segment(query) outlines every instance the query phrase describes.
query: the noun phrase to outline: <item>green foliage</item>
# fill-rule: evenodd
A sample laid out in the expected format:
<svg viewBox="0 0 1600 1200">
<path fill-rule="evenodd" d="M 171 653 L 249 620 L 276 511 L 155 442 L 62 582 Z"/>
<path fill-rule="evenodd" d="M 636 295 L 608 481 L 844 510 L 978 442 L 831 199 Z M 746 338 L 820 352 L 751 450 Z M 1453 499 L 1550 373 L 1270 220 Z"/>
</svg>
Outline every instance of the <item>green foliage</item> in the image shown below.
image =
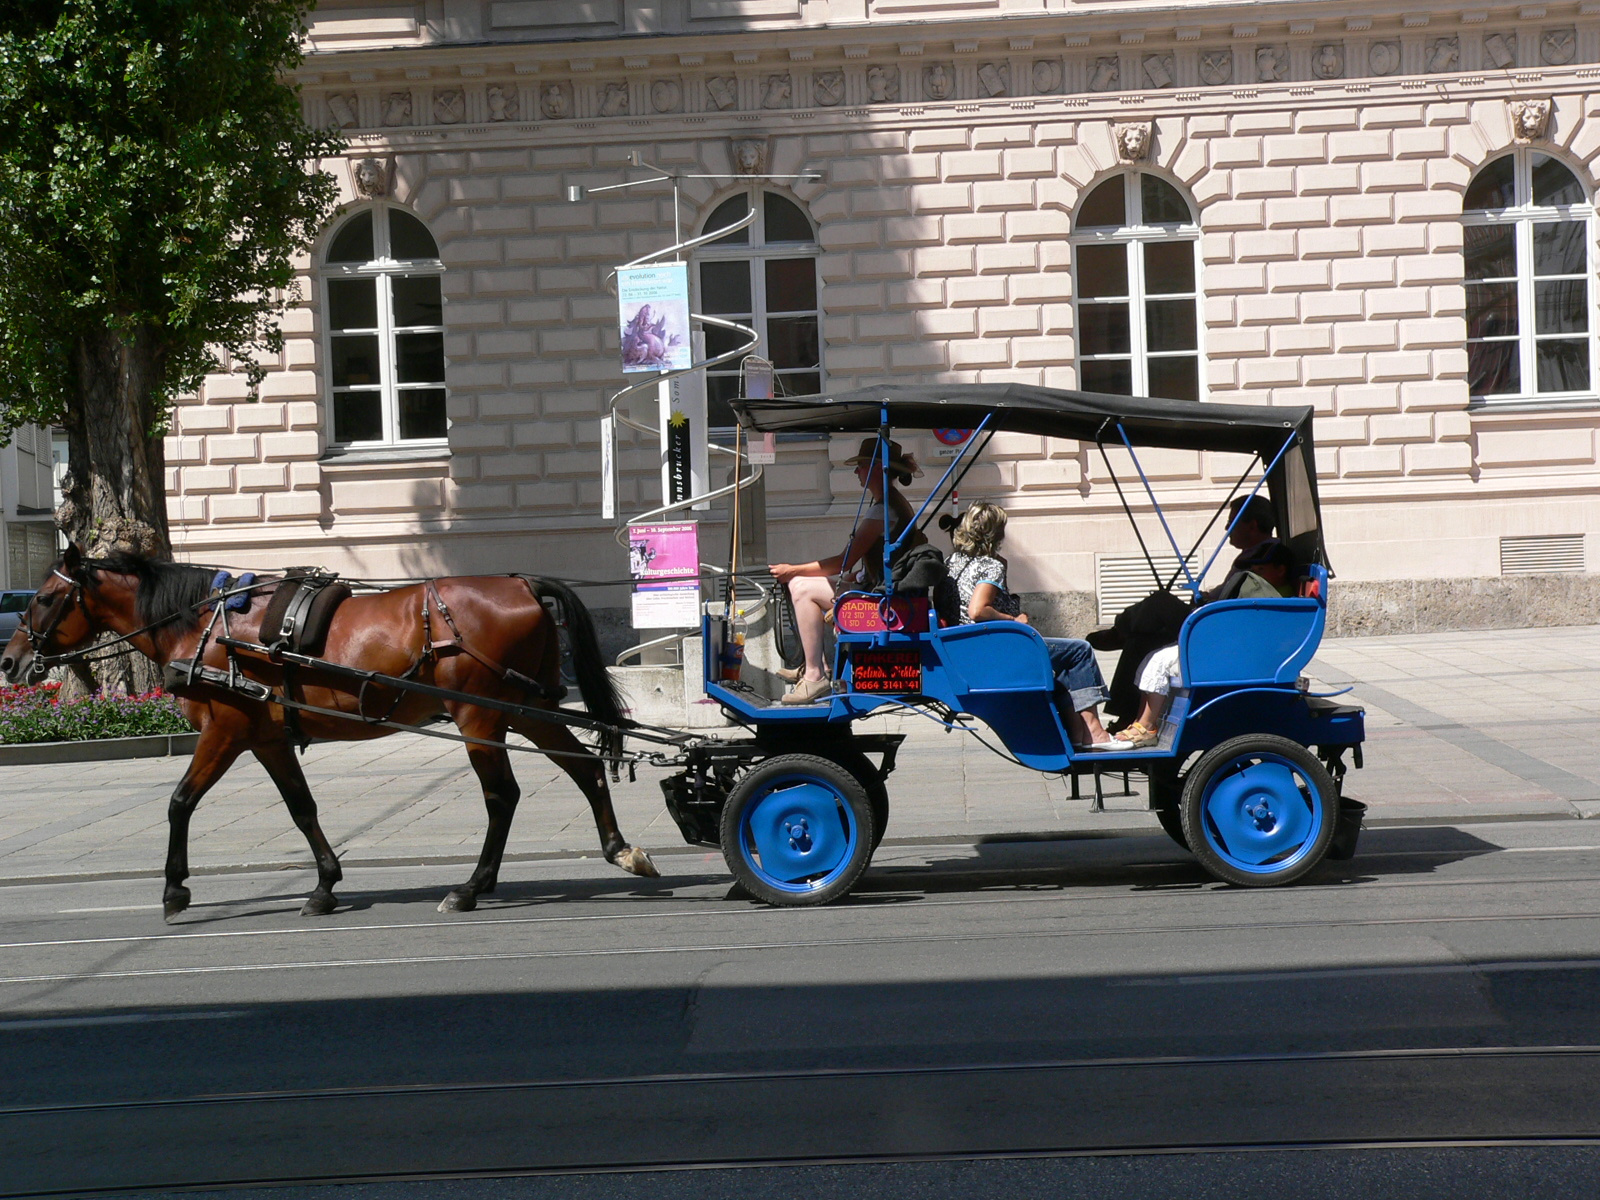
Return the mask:
<svg viewBox="0 0 1600 1200">
<path fill-rule="evenodd" d="M 134 696 L 100 694 L 62 703 L 58 697 L 59 684 L 47 684 L 35 687 L 0 688 L 0 745 L 189 733 L 194 731 L 172 698 L 159 693 Z"/>
<path fill-rule="evenodd" d="M 163 424 L 172 397 L 193 387 L 228 354 L 251 364 L 255 347 L 280 348 L 279 316 L 294 297 L 292 260 L 325 222 L 336 204 L 333 181 L 310 165 L 343 146 L 337 134 L 308 127 L 286 71 L 298 63 L 308 0 L 5 0 L 0 5 L 0 427 L 58 422 L 78 385 L 74 356 L 80 337 L 97 332 L 152 331 L 159 350 L 154 412 Z"/>
</svg>

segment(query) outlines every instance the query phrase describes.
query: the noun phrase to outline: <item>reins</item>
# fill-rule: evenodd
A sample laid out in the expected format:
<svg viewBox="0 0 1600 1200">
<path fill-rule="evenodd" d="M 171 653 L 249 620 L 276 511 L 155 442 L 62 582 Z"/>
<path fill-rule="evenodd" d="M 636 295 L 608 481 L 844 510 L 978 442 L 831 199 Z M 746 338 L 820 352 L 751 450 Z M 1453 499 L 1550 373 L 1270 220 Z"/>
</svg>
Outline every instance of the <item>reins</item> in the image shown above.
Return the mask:
<svg viewBox="0 0 1600 1200">
<path fill-rule="evenodd" d="M 63 574 L 59 569 L 52 568 L 52 574 L 72 585 L 73 589 L 43 633 L 37 633 L 32 625 L 30 605 L 25 615 L 24 627 L 34 652 L 36 665 L 29 673 L 41 675 L 59 666 L 107 661 L 125 652 L 122 647 L 133 639 L 169 624 L 185 616 L 198 613 L 209 604 L 221 604 L 235 595 L 250 594 L 259 589 L 302 579 L 305 575 L 291 575 L 258 581 L 246 586 L 212 593 L 205 598 L 128 632 L 83 648 L 52 655 L 41 653 L 41 648 L 54 633 L 74 604 L 81 604 L 83 593 L 88 590 L 87 582 Z"/>
</svg>

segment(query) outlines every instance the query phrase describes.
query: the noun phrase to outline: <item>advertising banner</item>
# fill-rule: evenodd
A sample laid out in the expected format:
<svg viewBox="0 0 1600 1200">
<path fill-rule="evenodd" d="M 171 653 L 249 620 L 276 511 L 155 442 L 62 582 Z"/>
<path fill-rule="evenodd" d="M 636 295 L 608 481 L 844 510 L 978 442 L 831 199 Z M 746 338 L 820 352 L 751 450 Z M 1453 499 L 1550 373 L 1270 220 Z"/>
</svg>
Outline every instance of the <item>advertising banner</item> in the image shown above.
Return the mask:
<svg viewBox="0 0 1600 1200">
<path fill-rule="evenodd" d="M 662 492 L 665 503 L 674 503 L 709 491 L 707 430 L 706 380 L 703 372 L 695 371 L 662 381 L 658 386 L 662 456 Z M 696 362 L 703 360 L 703 333 L 696 331 L 690 340 Z M 691 505 L 692 510 L 710 510 L 710 502 Z"/>
<path fill-rule="evenodd" d="M 688 274 L 687 263 L 667 263 L 657 265 L 619 269 L 617 273 L 620 320 L 622 368 L 625 373 L 682 369 L 692 366 Z"/>
<path fill-rule="evenodd" d="M 636 629 L 660 629 L 693 627 L 699 624 L 700 614 L 698 527 L 696 521 L 633 525 L 629 527 L 629 549 L 630 573 L 637 582 L 632 600 L 632 623 Z"/>
</svg>

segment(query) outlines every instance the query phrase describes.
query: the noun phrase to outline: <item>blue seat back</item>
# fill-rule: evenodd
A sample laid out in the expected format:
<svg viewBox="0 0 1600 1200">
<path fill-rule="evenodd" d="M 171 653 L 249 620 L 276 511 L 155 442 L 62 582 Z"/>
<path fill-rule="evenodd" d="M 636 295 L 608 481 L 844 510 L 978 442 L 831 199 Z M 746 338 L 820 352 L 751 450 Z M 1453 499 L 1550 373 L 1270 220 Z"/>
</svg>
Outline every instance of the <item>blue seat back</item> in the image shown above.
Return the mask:
<svg viewBox="0 0 1600 1200">
<path fill-rule="evenodd" d="M 1030 768 L 1059 771 L 1070 760 L 1066 736 L 1054 705 L 1055 679 L 1045 642 L 1032 627 L 1007 620 L 960 625 L 934 631 L 930 638 L 940 666 L 925 679 L 924 691 L 954 708 L 976 716 L 990 726 L 1013 755 Z"/>
<path fill-rule="evenodd" d="M 1043 638 L 1030 626 L 1012 621 L 986 621 L 952 627 L 938 631 L 941 664 L 950 675 L 953 689 L 962 693 L 1037 691 L 1053 692 L 1055 682 Z"/>
<path fill-rule="evenodd" d="M 1304 598 L 1273 598 L 1217 601 L 1199 608 L 1186 619 L 1179 636 L 1180 668 L 1184 687 L 1293 684 L 1318 649 L 1325 624 L 1326 614 L 1323 600 Z"/>
</svg>

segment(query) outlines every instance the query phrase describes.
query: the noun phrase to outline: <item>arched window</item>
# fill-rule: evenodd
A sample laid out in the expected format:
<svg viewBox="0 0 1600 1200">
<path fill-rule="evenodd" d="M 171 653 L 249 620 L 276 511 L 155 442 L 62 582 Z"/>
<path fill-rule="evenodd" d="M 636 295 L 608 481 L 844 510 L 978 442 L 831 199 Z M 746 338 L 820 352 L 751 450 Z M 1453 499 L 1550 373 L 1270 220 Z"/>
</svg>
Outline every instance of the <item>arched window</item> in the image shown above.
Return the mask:
<svg viewBox="0 0 1600 1200">
<path fill-rule="evenodd" d="M 1594 349 L 1590 285 L 1593 206 L 1587 191 L 1570 169 L 1556 159 L 1524 148 L 1488 163 L 1470 182 L 1463 204 L 1469 390 L 1472 398 L 1491 401 L 1593 394 Z"/>
<path fill-rule="evenodd" d="M 324 260 L 325 313 L 327 318 L 330 442 L 342 446 L 443 442 L 447 434 L 441 283 L 443 269 L 435 241 L 425 225 L 410 212 L 397 206 L 383 205 L 365 208 L 346 219 L 329 241 Z"/>
<path fill-rule="evenodd" d="M 809 218 L 794 200 L 758 185 L 722 201 L 705 221 L 700 232 L 709 232 L 740 220 L 755 205 L 758 213 L 751 225 L 697 250 L 700 312 L 733 320 L 752 327 L 762 338 L 756 351 L 773 361 L 778 395 L 817 394 L 822 387 L 816 234 Z M 727 400 L 739 393 L 739 362 L 735 360 L 708 372 L 708 424 L 714 428 L 735 424 Z M 708 357 L 734 348 L 745 341 L 739 334 L 707 325 L 705 329 Z"/>
<path fill-rule="evenodd" d="M 1200 398 L 1196 278 L 1198 227 L 1190 205 L 1170 183 L 1151 173 L 1129 173 L 1113 176 L 1092 189 L 1079 208 L 1073 231 L 1080 387 L 1086 391 L 1190 400 Z"/>
</svg>

